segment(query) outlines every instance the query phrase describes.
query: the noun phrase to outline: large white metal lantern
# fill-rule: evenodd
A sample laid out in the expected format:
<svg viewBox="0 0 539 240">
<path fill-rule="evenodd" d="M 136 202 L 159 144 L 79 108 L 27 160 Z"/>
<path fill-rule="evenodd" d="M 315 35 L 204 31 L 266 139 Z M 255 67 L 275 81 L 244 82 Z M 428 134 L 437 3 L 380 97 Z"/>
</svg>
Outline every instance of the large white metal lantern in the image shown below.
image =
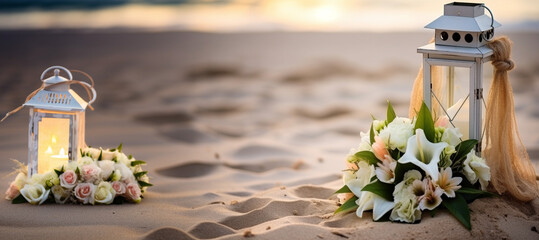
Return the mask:
<svg viewBox="0 0 539 240">
<path fill-rule="evenodd" d="M 493 51 L 485 44 L 494 36 L 494 28 L 501 26 L 494 19 L 486 15 L 484 9 L 490 10 L 480 3 L 464 3 L 455 2 L 444 5 L 444 15 L 429 24 L 424 28 L 435 29 L 435 42 L 418 48 L 417 52 L 423 54 L 423 100 L 432 111 L 435 106 L 438 117 L 446 114 L 452 125 L 459 128 L 463 135 L 462 140 L 469 139 L 476 139 L 480 141 L 476 148 L 477 153 L 481 153 L 482 125 L 482 109 L 485 105 L 483 98 L 483 64 L 489 61 Z M 439 78 L 439 86 L 434 86 L 431 81 L 435 77 Z"/>
<path fill-rule="evenodd" d="M 30 120 L 29 123 L 29 136 L 28 143 L 29 151 L 28 174 L 43 173 L 51 170 L 59 166 L 68 161 L 77 160 L 80 156 L 79 149 L 85 146 L 85 110 L 88 105 L 95 101 L 96 93 L 94 89 L 87 83 L 79 82 L 88 86 L 92 93 L 92 99 L 88 102 L 84 101 L 81 97 L 70 88 L 70 83 L 73 79 L 71 72 L 66 68 L 59 66 L 52 66 L 44 71 L 41 76 L 41 79 L 44 83 L 44 88 L 40 90 L 23 105 L 29 107 Z M 54 70 L 54 75 L 44 80 L 45 74 L 51 70 Z M 61 69 L 68 75 L 69 80 L 59 75 Z"/>
</svg>

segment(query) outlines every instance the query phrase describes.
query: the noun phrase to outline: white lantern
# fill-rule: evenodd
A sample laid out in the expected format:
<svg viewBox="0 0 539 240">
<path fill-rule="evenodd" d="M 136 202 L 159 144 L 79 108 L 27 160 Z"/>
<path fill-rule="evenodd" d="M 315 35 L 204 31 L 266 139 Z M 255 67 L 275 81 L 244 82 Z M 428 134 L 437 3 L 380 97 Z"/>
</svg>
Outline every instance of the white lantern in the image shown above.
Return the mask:
<svg viewBox="0 0 539 240">
<path fill-rule="evenodd" d="M 469 139 L 476 139 L 480 142 L 476 147 L 476 152 L 481 153 L 482 127 L 482 109 L 485 104 L 483 97 L 483 64 L 489 61 L 493 51 L 485 44 L 494 36 L 494 29 L 501 25 L 485 14 L 485 8 L 492 14 L 488 8 L 480 3 L 464 3 L 454 2 L 444 5 L 444 15 L 429 24 L 424 28 L 435 29 L 435 42 L 418 48 L 417 52 L 423 54 L 423 99 L 426 105 L 432 110 L 434 104 L 440 107 L 437 115 L 446 114 L 453 126 L 458 127 L 463 134 L 462 140 Z M 433 75 L 432 66 L 441 66 L 441 75 L 446 77 L 441 79 L 440 91 L 433 90 L 432 81 Z"/>
<path fill-rule="evenodd" d="M 88 102 L 84 101 L 81 97 L 70 88 L 70 82 L 73 78 L 71 72 L 66 68 L 59 66 L 53 66 L 46 69 L 41 75 L 41 79 L 44 83 L 44 88 L 39 91 L 23 105 L 30 107 L 29 136 L 28 143 L 29 149 L 28 172 L 29 176 L 36 173 L 43 173 L 51 170 L 69 161 L 77 160 L 80 156 L 80 148 L 85 147 L 85 110 L 88 105 L 95 101 L 96 96 L 96 92 L 89 84 L 82 82 L 79 83 L 86 84 L 93 94 L 92 99 Z M 54 70 L 54 75 L 44 80 L 45 75 L 49 70 Z M 61 69 L 68 75 L 69 80 L 59 75 Z"/>
</svg>

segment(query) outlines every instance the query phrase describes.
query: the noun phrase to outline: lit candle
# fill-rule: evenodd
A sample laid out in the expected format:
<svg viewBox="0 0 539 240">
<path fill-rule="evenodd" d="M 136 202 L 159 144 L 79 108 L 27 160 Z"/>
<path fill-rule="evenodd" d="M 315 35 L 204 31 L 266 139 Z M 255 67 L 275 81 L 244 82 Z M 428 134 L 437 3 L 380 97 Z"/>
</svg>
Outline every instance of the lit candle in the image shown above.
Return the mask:
<svg viewBox="0 0 539 240">
<path fill-rule="evenodd" d="M 450 118 L 450 120 L 456 128 L 460 129 L 459 130 L 462 134 L 463 135 L 462 140 L 466 140 L 469 139 L 469 103 L 467 100 L 463 105 L 463 103 L 465 99 L 461 98 L 452 106 L 447 110 L 447 112 Z"/>
</svg>

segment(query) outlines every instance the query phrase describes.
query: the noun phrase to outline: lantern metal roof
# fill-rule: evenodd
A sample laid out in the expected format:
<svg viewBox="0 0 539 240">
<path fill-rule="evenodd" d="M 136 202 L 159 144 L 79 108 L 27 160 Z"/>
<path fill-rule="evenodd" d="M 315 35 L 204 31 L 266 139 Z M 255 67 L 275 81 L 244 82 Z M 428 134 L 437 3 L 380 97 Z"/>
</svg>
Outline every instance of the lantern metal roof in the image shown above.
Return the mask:
<svg viewBox="0 0 539 240">
<path fill-rule="evenodd" d="M 25 106 L 48 110 L 65 111 L 84 111 L 89 103 L 84 100 L 75 92 L 71 89 L 69 87 L 68 81 L 72 80 L 72 75 L 66 68 L 59 66 L 53 66 L 43 72 L 41 78 L 44 83 L 45 87 L 34 95 L 31 99 L 27 101 L 24 105 Z M 46 72 L 51 69 L 54 69 L 54 75 L 44 80 L 43 79 Z M 69 76 L 69 80 L 59 75 L 59 69 L 64 70 Z M 58 84 L 63 82 L 67 84 Z"/>
<path fill-rule="evenodd" d="M 470 3 L 454 2 L 444 5 L 444 15 L 425 26 L 425 28 L 434 29 L 440 29 L 454 31 L 476 32 L 480 32 L 501 26 L 501 24 L 497 22 L 490 17 L 484 14 L 484 4 L 480 3 Z"/>
</svg>

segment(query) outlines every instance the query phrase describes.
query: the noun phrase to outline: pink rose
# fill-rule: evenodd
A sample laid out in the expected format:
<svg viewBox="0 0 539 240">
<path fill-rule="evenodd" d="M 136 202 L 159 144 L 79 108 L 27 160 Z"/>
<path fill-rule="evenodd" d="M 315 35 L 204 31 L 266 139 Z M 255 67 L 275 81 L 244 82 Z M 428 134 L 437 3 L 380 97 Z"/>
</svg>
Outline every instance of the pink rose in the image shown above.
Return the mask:
<svg viewBox="0 0 539 240">
<path fill-rule="evenodd" d="M 85 182 L 92 182 L 92 183 L 100 179 L 101 169 L 94 164 L 90 164 L 82 166 L 81 175 Z"/>
<path fill-rule="evenodd" d="M 435 123 L 435 127 L 442 127 L 447 128 L 449 125 L 449 118 L 447 116 L 443 116 L 439 118 L 438 119 Z"/>
<path fill-rule="evenodd" d="M 10 185 L 10 186 L 6 192 L 6 196 L 5 199 L 10 201 L 17 197 L 20 193 L 19 189 L 15 183 L 13 181 Z"/>
<path fill-rule="evenodd" d="M 377 158 L 382 161 L 386 160 L 391 158 L 387 149 L 386 145 L 383 141 L 381 137 L 377 136 L 375 136 L 375 143 L 372 144 L 372 146 L 373 152 L 376 157 Z"/>
<path fill-rule="evenodd" d="M 133 201 L 137 203 L 141 201 L 141 192 L 140 188 L 137 183 L 128 183 L 126 187 L 126 196 L 128 199 Z"/>
<path fill-rule="evenodd" d="M 76 198 L 77 198 L 84 204 L 91 203 L 89 204 L 94 204 L 94 195 L 96 186 L 94 184 L 90 183 L 80 183 L 74 188 Z"/>
<path fill-rule="evenodd" d="M 72 170 L 68 170 L 66 171 L 60 175 L 60 185 L 65 188 L 71 189 L 71 188 L 75 187 L 77 179 L 77 174 Z"/>
<path fill-rule="evenodd" d="M 113 182 L 112 183 L 112 188 L 116 191 L 116 195 L 121 195 L 125 193 L 126 193 L 126 185 L 123 183 L 119 181 L 115 181 Z"/>
</svg>

